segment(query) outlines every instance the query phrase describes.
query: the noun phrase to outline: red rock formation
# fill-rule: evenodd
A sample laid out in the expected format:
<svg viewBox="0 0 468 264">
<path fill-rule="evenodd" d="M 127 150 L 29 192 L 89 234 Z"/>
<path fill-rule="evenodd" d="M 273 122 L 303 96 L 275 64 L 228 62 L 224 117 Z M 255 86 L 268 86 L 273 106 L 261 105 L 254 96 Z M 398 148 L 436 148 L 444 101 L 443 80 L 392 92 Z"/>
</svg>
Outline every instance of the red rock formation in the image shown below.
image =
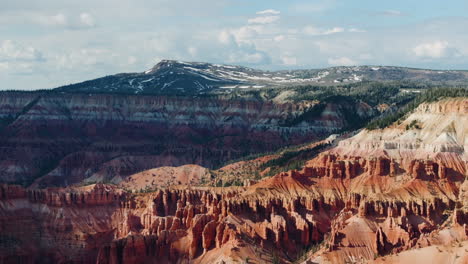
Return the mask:
<svg viewBox="0 0 468 264">
<path fill-rule="evenodd" d="M 333 263 L 379 261 L 383 255 L 398 260 L 396 255 L 417 248 L 428 248 L 466 242 L 468 238 L 467 170 L 466 155 L 456 146 L 466 135 L 461 124 L 447 142 L 437 141 L 425 150 L 403 141 L 401 131 L 390 131 L 398 140 L 383 143 L 379 137 L 386 138 L 386 130 L 378 132 L 364 132 L 307 162 L 303 170 L 284 172 L 247 187 L 214 188 L 200 187 L 170 188 L 148 193 L 129 193 L 111 185 L 95 185 L 77 188 L 35 190 L 6 185 L 0 186 L 0 262 L 33 263 L 42 260 L 57 263 L 71 262 L 84 263 L 172 263 L 177 262 L 210 263 L 251 260 L 257 262 L 271 262 L 275 255 L 283 262 L 294 260 L 303 248 L 319 245 L 317 250 L 306 257 L 312 261 L 327 261 Z M 431 124 L 421 123 L 423 135 L 431 134 L 425 130 Z"/>
<path fill-rule="evenodd" d="M 135 173 L 162 166 L 179 166 L 187 164 L 196 164 L 208 167 L 214 167 L 247 154 L 272 151 L 284 146 L 304 143 L 339 130 L 349 125 L 341 113 L 345 111 L 357 112 L 362 118 L 376 114 L 368 105 L 347 103 L 327 105 L 327 114 L 311 119 L 305 115 L 315 102 L 275 103 L 270 101 L 240 100 L 217 98 L 168 97 L 162 96 L 126 96 L 106 94 L 63 94 L 15 93 L 3 92 L 0 101 L 0 119 L 7 118 L 6 126 L 0 132 L 0 167 L 4 169 L 0 177 L 0 182 L 31 184 L 35 187 L 68 186 L 86 179 L 90 182 L 110 181 L 117 183 Z M 288 124 L 288 118 L 302 115 L 306 117 L 299 127 L 294 123 Z"/>
</svg>

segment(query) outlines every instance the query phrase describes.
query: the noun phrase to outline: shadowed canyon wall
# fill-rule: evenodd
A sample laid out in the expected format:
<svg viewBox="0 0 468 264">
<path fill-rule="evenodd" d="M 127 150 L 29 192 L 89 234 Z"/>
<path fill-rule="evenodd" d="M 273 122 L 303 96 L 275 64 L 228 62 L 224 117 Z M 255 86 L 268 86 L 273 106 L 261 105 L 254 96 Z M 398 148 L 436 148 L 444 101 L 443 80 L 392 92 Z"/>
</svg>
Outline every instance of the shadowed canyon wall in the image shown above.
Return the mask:
<svg viewBox="0 0 468 264">
<path fill-rule="evenodd" d="M 289 103 L 279 104 L 254 100 L 229 100 L 217 98 L 201 98 L 111 95 L 16 93 L 1 93 L 0 104 L 0 181 L 40 187 L 51 186 L 66 186 L 90 177 L 95 181 L 107 181 L 118 182 L 130 174 L 161 166 L 177 166 L 187 164 L 196 164 L 208 167 L 219 166 L 224 162 L 254 153 L 272 151 L 287 145 L 298 144 L 326 136 L 349 125 L 344 112 L 351 111 L 365 119 L 375 114 L 375 110 L 362 103 L 328 104 L 317 115 L 311 116 L 307 113 L 315 106 L 315 102 Z"/>
</svg>

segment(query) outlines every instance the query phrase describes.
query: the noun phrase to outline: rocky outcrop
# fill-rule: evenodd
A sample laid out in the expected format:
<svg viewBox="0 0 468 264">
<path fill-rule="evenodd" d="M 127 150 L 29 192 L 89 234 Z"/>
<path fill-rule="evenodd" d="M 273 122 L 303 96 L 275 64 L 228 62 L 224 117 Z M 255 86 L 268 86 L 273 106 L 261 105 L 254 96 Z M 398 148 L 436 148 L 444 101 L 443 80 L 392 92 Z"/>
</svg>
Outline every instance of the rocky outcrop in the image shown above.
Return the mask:
<svg viewBox="0 0 468 264">
<path fill-rule="evenodd" d="M 272 151 L 284 146 L 304 143 L 328 135 L 349 125 L 344 112 L 358 112 L 364 119 L 377 113 L 370 106 L 360 103 L 327 104 L 324 113 L 311 116 L 306 113 L 316 105 L 317 101 L 307 101 L 296 103 L 279 103 L 250 99 L 233 100 L 215 96 L 203 98 L 155 96 L 138 96 L 98 94 L 23 93 L 3 92 L 0 104 L 0 166 L 1 170 L 0 181 L 36 187 L 67 186 L 89 178 L 89 182 L 109 182 L 118 183 L 130 175 L 161 166 L 179 166 L 187 164 L 196 164 L 210 168 L 249 154 Z"/>
<path fill-rule="evenodd" d="M 258 263 L 278 261 L 288 263 L 303 255 L 302 259 L 314 262 L 335 263 L 379 261 L 387 257 L 396 263 L 398 256 L 417 248 L 450 247 L 456 244 L 463 248 L 468 239 L 467 170 L 466 155 L 457 148 L 433 149 L 421 156 L 421 149 L 398 145 L 397 150 L 375 142 L 376 138 L 385 138 L 397 128 L 389 128 L 378 132 L 363 132 L 307 162 L 303 169 L 283 172 L 244 187 L 216 187 L 174 186 L 150 192 L 129 192 L 112 185 L 92 185 L 84 187 L 54 188 L 38 190 L 9 185 L 0 185 L 0 262 L 12 262 L 33 263 L 44 259 L 54 263 L 72 262 L 77 263 L 178 263 L 218 263 L 251 260 Z M 420 133 L 416 133 L 416 141 L 425 141 L 431 132 L 425 130 L 436 117 L 431 116 L 426 123 L 421 121 Z M 466 142 L 463 125 L 454 124 L 456 143 Z M 400 133 L 407 133 L 404 125 Z M 309 253 L 303 254 L 306 249 L 312 249 Z M 457 118 L 463 121 L 464 114 Z M 358 149 L 347 149 L 354 146 Z"/>
<path fill-rule="evenodd" d="M 330 250 L 310 258 L 314 261 L 318 256 L 331 262 L 356 262 L 373 259 L 381 256 L 399 254 L 403 251 L 437 245 L 444 245 L 467 240 L 466 199 L 460 198 L 466 185 L 467 169 L 466 143 L 468 103 L 467 99 L 449 99 L 437 103 L 421 105 L 405 120 L 386 129 L 373 131 L 363 131 L 354 137 L 340 142 L 337 148 L 331 150 L 308 162 L 303 171 L 296 173 L 312 179 L 318 183 L 322 183 L 324 179 L 347 182 L 341 189 L 348 194 L 348 203 L 339 216 L 333 219 L 328 246 Z M 412 122 L 419 126 L 411 126 Z"/>
<path fill-rule="evenodd" d="M 50 206 L 54 206 L 58 207 L 63 206 L 90 206 L 103 205 L 118 204 L 125 199 L 125 194 L 123 191 L 119 190 L 112 186 L 100 184 L 79 188 L 57 189 L 46 189 L 42 190 L 32 189 L 25 189 L 19 186 L 2 184 L 0 187 L 0 200 L 25 199 L 32 203 L 41 203 Z"/>
</svg>

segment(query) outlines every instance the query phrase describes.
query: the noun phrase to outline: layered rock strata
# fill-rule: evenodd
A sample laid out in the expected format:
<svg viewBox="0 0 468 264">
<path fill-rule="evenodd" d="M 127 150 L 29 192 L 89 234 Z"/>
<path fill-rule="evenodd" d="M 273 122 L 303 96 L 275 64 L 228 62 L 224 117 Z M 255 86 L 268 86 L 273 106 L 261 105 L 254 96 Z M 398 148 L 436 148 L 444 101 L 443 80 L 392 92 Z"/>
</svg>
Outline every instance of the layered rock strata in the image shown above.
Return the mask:
<svg viewBox="0 0 468 264">
<path fill-rule="evenodd" d="M 327 104 L 319 114 L 311 117 L 308 113 L 317 105 L 316 100 L 297 103 L 278 103 L 249 99 L 229 100 L 213 96 L 205 98 L 95 94 L 26 93 L 3 92 L 0 101 L 0 182 L 13 183 L 35 187 L 68 186 L 90 177 L 89 181 L 118 183 L 131 174 L 162 166 L 179 166 L 187 164 L 195 164 L 210 168 L 220 165 L 227 161 L 251 154 L 272 151 L 283 146 L 299 144 L 325 136 L 350 125 L 345 113 L 350 112 L 356 113 L 362 118 L 373 116 L 377 111 L 364 103 Z"/>
<path fill-rule="evenodd" d="M 467 99 L 457 99 L 422 105 L 404 121 L 384 130 L 362 132 L 307 162 L 303 170 L 285 172 L 246 187 L 213 188 L 201 187 L 168 188 L 148 193 L 131 193 L 110 185 L 94 185 L 76 188 L 35 190 L 4 184 L 0 188 L 0 263 L 32 263 L 43 260 L 55 263 L 225 263 L 245 261 L 254 263 L 291 262 L 301 259 L 309 263 L 383 263 L 387 260 L 394 263 L 414 258 L 418 248 L 437 259 L 448 257 L 454 263 L 463 263 L 467 258 L 459 253 L 467 252 L 468 227 L 466 136 Z M 416 119 L 419 126 L 410 126 Z"/>
</svg>

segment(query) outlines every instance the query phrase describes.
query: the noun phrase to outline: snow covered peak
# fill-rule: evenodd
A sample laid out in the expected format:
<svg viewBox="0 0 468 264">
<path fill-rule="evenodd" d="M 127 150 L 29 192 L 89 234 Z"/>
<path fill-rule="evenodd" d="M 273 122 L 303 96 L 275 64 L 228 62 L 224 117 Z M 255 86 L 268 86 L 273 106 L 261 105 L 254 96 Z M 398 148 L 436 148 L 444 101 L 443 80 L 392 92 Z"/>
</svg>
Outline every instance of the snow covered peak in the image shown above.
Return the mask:
<svg viewBox="0 0 468 264">
<path fill-rule="evenodd" d="M 468 82 L 468 72 L 436 71 L 422 70 L 398 67 L 376 66 L 335 67 L 324 69 L 315 69 L 280 71 L 264 71 L 241 66 L 236 66 L 196 62 L 189 62 L 163 59 L 150 69 L 142 73 L 135 73 L 119 74 L 58 88 L 63 91 L 84 92 L 114 92 L 144 94 L 198 94 L 213 91 L 228 91 L 236 89 L 253 89 L 281 87 L 292 85 L 338 85 L 359 82 L 367 80 L 374 81 L 398 81 L 403 80 L 414 81 L 429 80 L 435 82 L 441 82 L 447 80 L 461 82 Z"/>
</svg>

